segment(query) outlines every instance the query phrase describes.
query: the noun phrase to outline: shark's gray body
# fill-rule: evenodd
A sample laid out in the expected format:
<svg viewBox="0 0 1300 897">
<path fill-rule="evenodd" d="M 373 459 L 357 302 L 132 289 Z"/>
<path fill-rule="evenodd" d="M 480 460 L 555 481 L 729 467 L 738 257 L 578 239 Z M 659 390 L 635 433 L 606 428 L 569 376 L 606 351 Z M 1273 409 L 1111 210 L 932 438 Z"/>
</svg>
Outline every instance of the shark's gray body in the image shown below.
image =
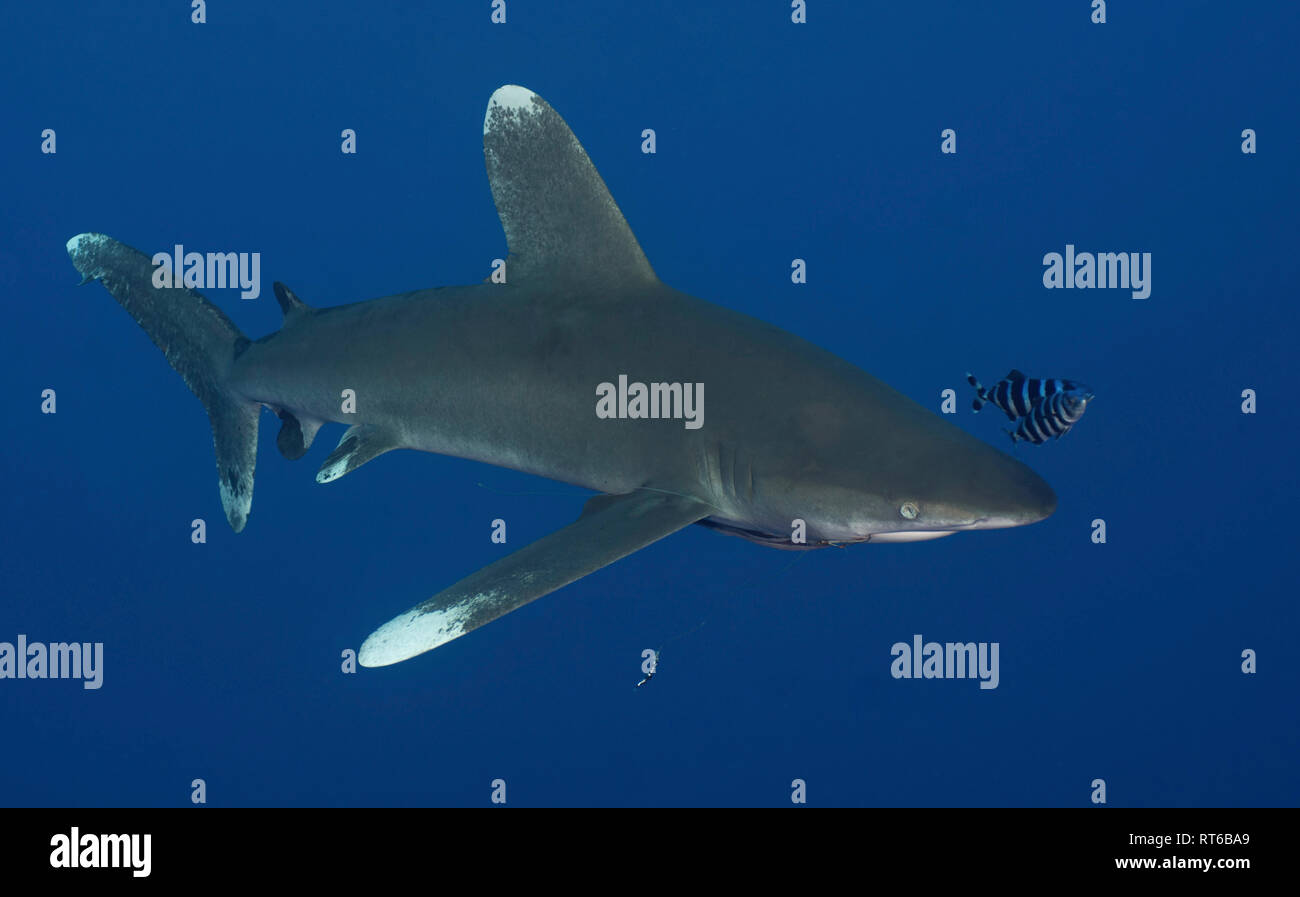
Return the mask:
<svg viewBox="0 0 1300 897">
<path fill-rule="evenodd" d="M 600 491 L 579 521 L 473 574 L 382 627 L 362 646 L 362 664 L 383 666 L 434 647 L 695 521 L 759 541 L 790 548 L 794 520 L 805 521 L 807 547 L 858 541 L 896 541 L 1035 522 L 1052 513 L 1056 497 L 1035 473 L 835 356 L 773 326 L 682 293 L 659 282 L 584 152 L 556 112 L 523 88 L 505 87 L 490 102 L 484 137 L 489 176 L 511 250 L 504 282 L 427 290 L 315 311 L 276 284 L 286 320 L 283 330 L 250 344 L 216 308 L 189 290 L 158 290 L 146 284 L 147 257 L 102 235 L 81 235 L 68 242 L 73 261 L 87 278 L 99 278 L 152 336 L 207 407 L 213 423 L 224 502 L 233 527 L 242 530 L 250 506 L 258 408 L 268 405 L 284 418 L 279 447 L 290 458 L 303 454 L 323 421 L 352 424 L 317 476 L 327 483 L 394 447 L 472 458 Z M 623 375 L 634 381 L 703 384 L 703 426 L 690 430 L 681 419 L 602 419 L 596 415 L 597 386 Z M 344 412 L 343 390 L 355 395 L 353 410 Z"/>
</svg>

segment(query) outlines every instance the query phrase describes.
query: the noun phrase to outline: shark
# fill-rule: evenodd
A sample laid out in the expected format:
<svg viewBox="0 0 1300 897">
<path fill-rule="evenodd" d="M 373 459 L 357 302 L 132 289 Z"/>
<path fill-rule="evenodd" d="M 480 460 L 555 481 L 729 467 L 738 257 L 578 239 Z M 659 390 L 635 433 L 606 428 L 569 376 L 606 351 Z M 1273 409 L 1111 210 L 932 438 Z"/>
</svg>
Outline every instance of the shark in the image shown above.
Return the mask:
<svg viewBox="0 0 1300 897">
<path fill-rule="evenodd" d="M 483 144 L 488 180 L 508 245 L 503 275 L 477 284 L 431 288 L 333 307 L 312 308 L 281 282 L 272 288 L 284 315 L 281 330 L 252 341 L 215 304 L 182 283 L 157 284 L 152 257 L 101 233 L 79 233 L 65 245 L 83 284 L 97 279 L 143 329 L 205 407 L 212 428 L 221 504 L 232 530 L 243 531 L 250 515 L 261 412 L 268 408 L 281 422 L 275 444 L 286 459 L 301 459 L 327 422 L 349 425 L 316 474 L 318 483 L 334 482 L 388 451 L 407 449 L 468 458 L 594 490 L 576 521 L 464 577 L 381 625 L 362 643 L 357 660 L 366 667 L 387 666 L 429 651 L 695 523 L 775 548 L 808 549 L 859 543 L 907 542 L 1040 522 L 1056 509 L 1055 492 L 1032 469 L 942 418 L 860 368 L 776 326 L 677 290 L 659 280 L 613 197 L 571 129 L 548 103 L 529 89 L 506 84 L 491 95 L 484 120 Z M 695 422 L 684 426 L 681 394 L 695 399 Z M 646 391 L 668 413 L 649 414 Z"/>
</svg>

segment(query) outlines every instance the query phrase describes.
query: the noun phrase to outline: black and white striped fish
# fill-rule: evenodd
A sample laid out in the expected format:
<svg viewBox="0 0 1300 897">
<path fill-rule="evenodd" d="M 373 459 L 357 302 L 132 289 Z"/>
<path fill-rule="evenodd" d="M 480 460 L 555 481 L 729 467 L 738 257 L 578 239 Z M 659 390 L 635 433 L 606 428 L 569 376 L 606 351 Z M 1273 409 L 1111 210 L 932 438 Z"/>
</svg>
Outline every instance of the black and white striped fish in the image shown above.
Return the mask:
<svg viewBox="0 0 1300 897">
<path fill-rule="evenodd" d="M 974 375 L 968 372 L 965 377 L 976 392 L 976 397 L 972 403 L 973 410 L 978 413 L 986 402 L 1000 408 L 1012 422 L 1027 417 L 1040 402 L 1058 393 L 1073 393 L 1080 396 L 1086 395 L 1089 400 L 1092 396 L 1090 388 L 1074 381 L 1059 379 L 1031 379 L 1018 370 L 1013 370 L 991 388 L 984 388 Z"/>
<path fill-rule="evenodd" d="M 977 412 L 987 403 L 1002 409 L 1011 421 L 1020 421 L 1015 429 L 1007 431 L 1013 442 L 1024 441 L 1040 445 L 1050 437 L 1058 439 L 1080 419 L 1094 395 L 1090 387 L 1074 381 L 1059 379 L 1031 379 L 1018 370 L 1012 370 L 1005 378 L 990 388 L 984 388 L 972 374 L 967 373 L 968 382 L 977 390 L 972 408 Z"/>
<path fill-rule="evenodd" d="M 1020 419 L 1019 425 L 1013 430 L 1007 431 L 1013 442 L 1024 441 L 1040 445 L 1050 437 L 1058 439 L 1080 419 L 1093 395 L 1086 387 L 1074 390 L 1060 391 L 1051 394 L 1034 405 L 1029 414 Z"/>
</svg>

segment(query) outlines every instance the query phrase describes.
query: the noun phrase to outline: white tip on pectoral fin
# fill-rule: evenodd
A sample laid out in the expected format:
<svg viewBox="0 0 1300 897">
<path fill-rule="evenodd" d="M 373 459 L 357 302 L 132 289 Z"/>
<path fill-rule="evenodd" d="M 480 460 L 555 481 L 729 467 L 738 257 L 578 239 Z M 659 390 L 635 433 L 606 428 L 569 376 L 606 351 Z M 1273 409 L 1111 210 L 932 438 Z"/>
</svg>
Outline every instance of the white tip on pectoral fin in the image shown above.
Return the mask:
<svg viewBox="0 0 1300 897">
<path fill-rule="evenodd" d="M 611 563 L 712 513 L 710 506 L 691 498 L 645 490 L 617 496 L 598 496 L 590 501 L 579 520 L 481 569 L 375 630 L 364 642 L 357 657 L 363 667 L 391 665 L 437 647 Z"/>
<path fill-rule="evenodd" d="M 363 667 L 379 667 L 393 664 L 440 646 L 464 634 L 467 626 L 475 615 L 475 608 L 491 602 L 493 595 L 477 596 L 463 603 L 437 610 L 423 611 L 415 608 L 391 620 L 372 633 L 363 644 L 357 657 Z"/>
</svg>

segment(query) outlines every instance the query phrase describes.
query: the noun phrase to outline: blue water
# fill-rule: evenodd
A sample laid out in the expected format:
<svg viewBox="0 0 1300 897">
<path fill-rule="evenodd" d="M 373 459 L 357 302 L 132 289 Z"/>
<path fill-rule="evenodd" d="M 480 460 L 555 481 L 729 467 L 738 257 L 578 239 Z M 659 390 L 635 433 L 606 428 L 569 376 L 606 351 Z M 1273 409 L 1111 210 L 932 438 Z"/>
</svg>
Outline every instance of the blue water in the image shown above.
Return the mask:
<svg viewBox="0 0 1300 897">
<path fill-rule="evenodd" d="M 509 4 L 507 25 L 490 24 L 488 2 L 377 10 L 344 3 L 211 3 L 207 25 L 192 25 L 183 4 L 29 4 L 8 10 L 0 41 L 7 83 L 0 127 L 6 229 L 0 244 L 6 432 L 0 640 L 104 642 L 101 689 L 66 681 L 0 680 L 0 804 L 189 806 L 193 779 L 206 781 L 208 805 L 488 804 L 494 778 L 506 780 L 508 805 L 789 804 L 792 779 L 805 779 L 809 804 L 1087 805 L 1100 778 L 1110 805 L 1296 805 L 1300 792 L 1296 657 L 1296 372 L 1298 15 L 1294 3 L 1113 3 L 1107 25 L 1091 25 L 1086 3 L 837 4 L 812 1 L 807 25 L 792 25 L 782 4 Z M 262 298 L 207 292 L 253 338 L 279 328 L 272 279 L 319 307 L 482 277 L 506 248 L 484 175 L 480 135 L 485 101 L 501 83 L 522 83 L 548 99 L 584 143 L 662 279 L 680 289 L 773 322 L 854 362 L 937 412 L 943 388 L 959 391 L 958 425 L 1008 450 L 997 413 L 970 414 L 964 370 L 992 382 L 1010 368 L 1087 381 L 1099 398 L 1062 442 L 1017 450 L 1059 493 L 1059 510 L 1043 524 L 921 543 L 787 554 L 692 527 L 438 650 L 394 667 L 343 674 L 340 655 L 389 618 L 501 555 L 489 522 L 504 517 L 515 548 L 571 522 L 582 508 L 581 490 L 459 459 L 397 451 L 326 487 L 312 477 L 342 430 L 332 425 L 300 463 L 276 453 L 274 419 L 264 416 L 252 518 L 238 536 L 222 520 L 205 412 L 146 337 L 98 284 L 79 289 L 63 243 L 79 231 L 102 231 L 151 252 L 169 246 L 262 252 Z M 1041 257 L 1070 243 L 1082 250 L 1152 252 L 1152 292 L 1043 289 Z M 891 644 L 924 639 L 1000 643 L 1000 684 L 891 678 Z M 659 676 L 638 690 L 642 649 L 663 647 Z M 358 154 L 339 153 L 341 129 L 357 130 Z M 941 129 L 957 130 L 957 155 L 939 153 Z M 790 283 L 791 259 L 807 260 L 808 284 Z M 209 521 L 207 544 L 189 542 L 194 517 Z M 57 390 L 57 414 L 39 413 L 44 388 Z M 40 153 L 42 129 L 56 130 L 57 154 Z M 640 152 L 642 129 L 656 129 L 657 154 Z M 1257 131 L 1258 153 L 1240 152 L 1242 129 Z M 1258 414 L 1240 413 L 1245 388 L 1257 390 Z M 1093 519 L 1107 521 L 1107 543 L 1091 542 Z M 1258 673 L 1241 672 L 1244 650 L 1257 652 Z"/>
</svg>

